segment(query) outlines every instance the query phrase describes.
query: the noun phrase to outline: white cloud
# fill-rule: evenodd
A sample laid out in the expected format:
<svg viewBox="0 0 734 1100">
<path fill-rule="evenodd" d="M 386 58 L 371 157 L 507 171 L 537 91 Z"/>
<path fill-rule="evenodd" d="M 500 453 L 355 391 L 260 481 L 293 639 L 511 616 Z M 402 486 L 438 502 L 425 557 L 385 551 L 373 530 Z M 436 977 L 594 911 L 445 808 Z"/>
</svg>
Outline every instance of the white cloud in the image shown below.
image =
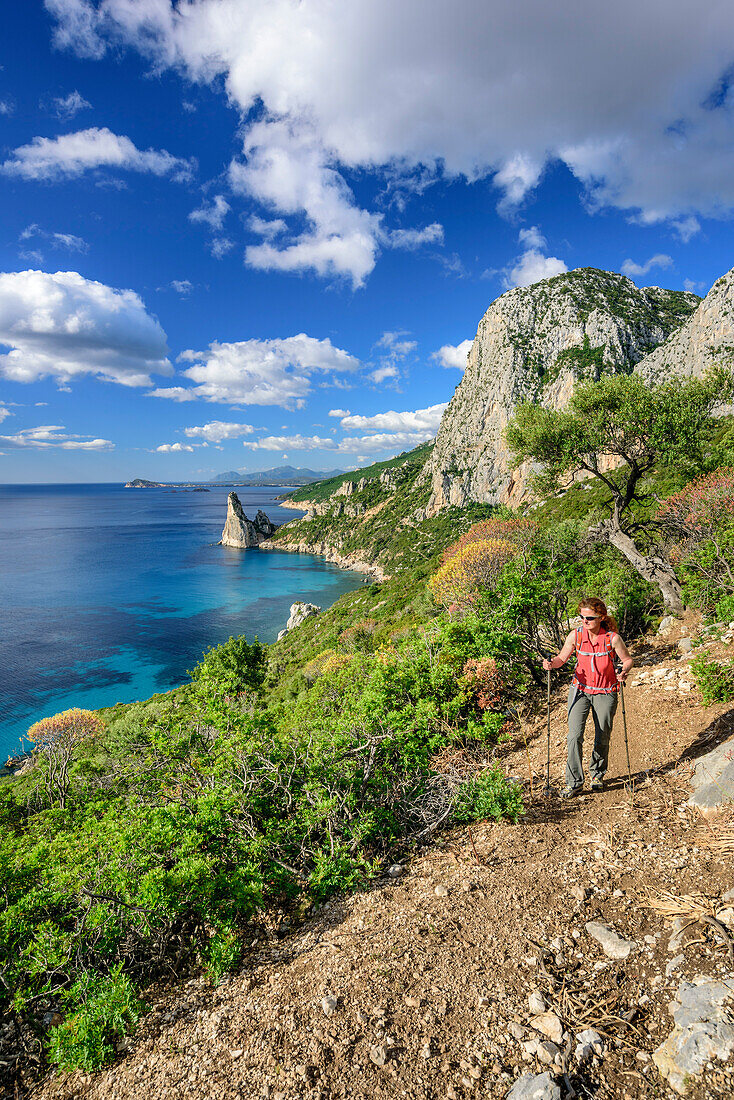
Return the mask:
<svg viewBox="0 0 734 1100">
<path fill-rule="evenodd" d="M 673 227 L 676 234 L 683 243 L 688 243 L 701 229 L 700 223 L 696 217 L 689 216 L 673 222 Z"/>
<path fill-rule="evenodd" d="M 218 443 L 225 439 L 229 439 L 250 434 L 255 430 L 252 425 L 232 422 L 213 421 L 201 426 L 196 426 L 185 429 L 185 435 L 190 438 L 200 437 L 209 442 Z"/>
<path fill-rule="evenodd" d="M 630 259 L 625 260 L 622 264 L 620 269 L 623 274 L 631 278 L 645 276 L 653 267 L 666 268 L 672 267 L 673 262 L 672 257 L 666 254 L 659 253 L 652 256 L 645 262 L 641 264 L 637 263 Z"/>
<path fill-rule="evenodd" d="M 4 404 L 0 403 L 0 423 L 9 416 L 13 415 L 10 410 Z"/>
<path fill-rule="evenodd" d="M 71 119 L 82 110 L 87 109 L 91 109 L 91 105 L 76 89 L 65 97 L 56 97 L 52 100 L 53 106 L 53 112 L 58 119 L 65 122 Z"/>
<path fill-rule="evenodd" d="M 346 417 L 350 415 L 350 411 L 341 409 L 333 409 L 328 412 L 328 417 L 339 418 Z"/>
<path fill-rule="evenodd" d="M 197 396 L 194 390 L 180 386 L 174 386 L 154 389 L 145 396 L 164 398 L 178 402 L 189 402 L 197 400 Z"/>
<path fill-rule="evenodd" d="M 341 421 L 341 425 L 344 429 L 362 431 L 420 432 L 435 434 L 448 403 L 444 402 L 423 409 L 402 412 L 390 411 L 371 416 L 355 415 L 345 415 Z"/>
<path fill-rule="evenodd" d="M 84 172 L 102 168 L 110 168 L 152 173 L 158 176 L 170 175 L 179 180 L 190 178 L 194 168 L 194 161 L 176 157 L 163 150 L 140 151 L 128 137 L 116 135 L 107 128 L 92 128 L 52 138 L 36 137 L 29 144 L 16 148 L 0 168 L 4 173 L 31 180 L 56 181 L 81 176 Z"/>
<path fill-rule="evenodd" d="M 472 345 L 473 341 L 468 338 L 456 346 L 450 345 L 443 345 L 437 352 L 433 353 L 432 358 L 438 361 L 443 367 L 464 370 L 466 366 L 467 357 Z"/>
<path fill-rule="evenodd" d="M 178 442 L 171 444 L 163 444 L 154 449 L 159 453 L 193 452 L 194 448 L 193 446 Z"/>
<path fill-rule="evenodd" d="M 216 259 L 220 259 L 230 251 L 234 246 L 234 242 L 227 238 L 216 238 L 211 242 L 210 249 L 211 253 Z"/>
<path fill-rule="evenodd" d="M 390 379 L 396 379 L 400 377 L 400 371 L 396 364 L 392 363 L 386 363 L 381 366 L 374 369 L 367 377 L 376 384 L 379 384 Z"/>
<path fill-rule="evenodd" d="M 205 203 L 199 208 L 190 212 L 188 216 L 189 220 L 193 222 L 208 225 L 211 230 L 221 230 L 227 214 L 231 209 L 230 204 L 226 201 L 222 195 L 215 195 L 209 204 Z"/>
<path fill-rule="evenodd" d="M 9 116 L 13 114 L 15 109 L 13 104 L 10 100 L 4 99 L 0 101 L 0 116 Z"/>
<path fill-rule="evenodd" d="M 283 233 L 287 230 L 287 223 L 282 218 L 268 220 L 255 215 L 249 217 L 247 224 L 250 230 L 260 236 L 270 239 Z"/>
<path fill-rule="evenodd" d="M 114 445 L 111 441 L 99 438 L 94 439 L 88 436 L 66 433 L 65 427 L 57 425 L 45 425 L 34 428 L 23 429 L 14 435 L 6 436 L 0 434 L 0 447 L 7 447 L 13 449 L 22 449 L 27 448 L 46 449 L 55 447 L 68 450 L 89 450 L 96 451 L 112 449 Z"/>
<path fill-rule="evenodd" d="M 48 240 L 53 248 L 59 248 L 86 253 L 89 249 L 88 243 L 80 237 L 74 234 L 58 232 L 50 232 L 43 230 L 38 224 L 34 223 L 24 228 L 19 237 L 20 241 L 30 240 L 36 237 Z M 31 252 L 23 252 L 24 257 L 31 256 Z"/>
<path fill-rule="evenodd" d="M 703 282 L 696 281 L 686 278 L 684 281 L 684 289 L 688 292 L 699 294 L 704 292 L 706 289 L 706 284 Z"/>
<path fill-rule="evenodd" d="M 318 138 L 305 124 L 296 127 L 287 121 L 265 120 L 252 124 L 246 134 L 243 147 L 246 160 L 231 162 L 229 176 L 233 190 L 250 196 L 269 208 L 288 215 L 305 214 L 308 227 L 292 241 L 279 245 L 270 242 L 246 246 L 245 257 L 248 265 L 257 269 L 299 272 L 312 270 L 322 277 L 342 277 L 350 280 L 354 288 L 361 286 L 375 266 L 382 217 L 357 208 L 351 192 Z"/>
<path fill-rule="evenodd" d="M 377 454 L 392 450 L 393 454 L 402 450 L 411 449 L 431 438 L 434 433 L 423 431 L 418 432 L 405 432 L 383 433 L 358 437 L 346 437 L 340 441 L 327 437 L 295 435 L 289 436 L 267 436 L 255 441 L 243 440 L 243 446 L 253 450 L 280 451 L 312 451 L 325 450 L 340 454 Z"/>
<path fill-rule="evenodd" d="M 186 351 L 179 356 L 179 361 L 192 363 L 182 374 L 196 384 L 188 390 L 181 387 L 155 390 L 153 395 L 182 401 L 198 398 L 206 401 L 236 405 L 282 406 L 288 408 L 301 407 L 310 391 L 312 374 L 320 374 L 330 380 L 336 372 L 353 372 L 359 365 L 358 360 L 344 351 L 332 345 L 329 339 L 318 340 L 302 333 L 292 337 L 267 340 L 252 340 L 229 343 L 214 342 L 207 351 Z"/>
<path fill-rule="evenodd" d="M 167 358 L 166 336 L 158 321 L 147 312 L 141 298 L 132 290 L 118 290 L 84 278 L 76 272 L 49 273 L 30 270 L 14 273 L 0 273 L 0 342 L 12 350 L 0 355 L 0 376 L 18 382 L 32 382 L 47 375 L 64 384 L 85 374 L 130 386 L 151 385 L 151 373 L 170 374 L 173 368 Z"/>
<path fill-rule="evenodd" d="M 194 285 L 190 280 L 186 279 L 180 280 L 172 280 L 171 284 L 171 288 L 182 297 L 187 297 L 192 292 Z"/>
<path fill-rule="evenodd" d="M 539 182 L 543 166 L 543 161 L 523 153 L 515 153 L 507 158 L 500 166 L 494 177 L 494 183 L 503 193 L 499 205 L 500 210 L 506 212 L 523 201 L 529 192 L 533 190 Z"/>
<path fill-rule="evenodd" d="M 503 272 L 503 282 L 507 290 L 519 286 L 526 286 L 565 272 L 569 269 L 564 262 L 556 257 L 544 255 L 543 250 L 547 243 L 540 230 L 536 225 L 528 229 L 521 229 L 518 235 L 519 241 L 524 248 L 522 254 Z"/>
<path fill-rule="evenodd" d="M 438 0 L 356 0 L 344 5 L 325 0 L 192 0 L 186 4 L 124 0 L 45 0 L 57 22 L 56 42 L 91 58 L 124 44 L 137 48 L 157 66 L 183 70 L 192 82 L 223 86 L 231 102 L 239 107 L 245 128 L 245 189 L 271 209 L 306 217 L 309 226 L 285 247 L 261 246 L 247 255 L 255 266 L 343 275 L 359 286 L 373 267 L 381 232 L 378 220 L 360 208 L 345 182 L 344 171 L 382 172 L 398 179 L 407 194 L 412 182 L 464 176 L 469 182 L 491 174 L 507 211 L 533 193 L 547 164 L 562 160 L 586 187 L 588 200 L 597 205 L 612 204 L 645 223 L 726 214 L 734 208 L 734 102 L 728 78 L 734 32 L 734 7 L 728 3 L 702 7 L 694 0 L 671 0 L 665 5 L 622 0 L 613 5 L 576 5 L 571 20 L 564 4 L 549 8 L 546 0 L 461 0 L 457 6 Z M 286 205 L 278 206 L 280 186 L 273 176 L 302 179 Z"/>
<path fill-rule="evenodd" d="M 438 223 L 433 223 L 421 229 L 401 229 L 391 230 L 386 233 L 386 241 L 392 247 L 412 251 L 427 243 L 442 243 L 444 238 L 444 230 L 442 225 Z"/>
<path fill-rule="evenodd" d="M 518 238 L 523 247 L 528 250 L 533 249 L 541 250 L 546 248 L 547 242 L 538 226 L 533 226 L 527 229 L 519 229 Z"/>
</svg>

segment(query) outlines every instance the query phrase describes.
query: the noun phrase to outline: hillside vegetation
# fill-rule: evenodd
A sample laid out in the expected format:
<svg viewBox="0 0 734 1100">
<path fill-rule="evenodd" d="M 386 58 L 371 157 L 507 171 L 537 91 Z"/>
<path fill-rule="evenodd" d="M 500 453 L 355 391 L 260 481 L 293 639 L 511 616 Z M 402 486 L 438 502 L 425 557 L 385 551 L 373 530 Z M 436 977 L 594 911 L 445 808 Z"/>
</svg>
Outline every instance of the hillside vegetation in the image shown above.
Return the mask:
<svg viewBox="0 0 734 1100">
<path fill-rule="evenodd" d="M 564 638 L 580 598 L 593 592 L 611 605 L 628 639 L 647 629 L 664 611 L 660 592 L 612 544 L 595 541 L 590 527 L 607 508 L 609 473 L 559 492 L 521 514 L 480 505 L 424 518 L 423 454 L 411 452 L 367 478 L 364 470 L 340 482 L 355 486 L 321 501 L 322 513 L 283 528 L 277 538 L 318 541 L 357 551 L 384 565 L 388 579 L 362 586 L 270 647 L 237 637 L 205 654 L 185 686 L 164 696 L 98 713 L 66 712 L 31 731 L 37 750 L 23 774 L 0 784 L 2 1004 L 10 1022 L 3 1036 L 7 1080 L 28 1084 L 45 1062 L 91 1070 L 109 1061 L 146 1011 L 145 986 L 158 976 L 202 973 L 216 985 L 262 943 L 277 922 L 297 922 L 334 894 L 363 888 L 393 862 L 453 824 L 520 819 L 524 811 L 522 791 L 501 765 L 503 746 L 514 738 L 543 678 L 541 657 Z M 651 464 L 638 481 L 631 519 L 672 563 L 685 603 L 709 617 L 734 617 L 734 458 L 732 422 L 706 417 L 696 446 L 672 463 Z M 732 670 L 709 660 L 696 673 L 715 699 L 728 698 Z"/>
</svg>

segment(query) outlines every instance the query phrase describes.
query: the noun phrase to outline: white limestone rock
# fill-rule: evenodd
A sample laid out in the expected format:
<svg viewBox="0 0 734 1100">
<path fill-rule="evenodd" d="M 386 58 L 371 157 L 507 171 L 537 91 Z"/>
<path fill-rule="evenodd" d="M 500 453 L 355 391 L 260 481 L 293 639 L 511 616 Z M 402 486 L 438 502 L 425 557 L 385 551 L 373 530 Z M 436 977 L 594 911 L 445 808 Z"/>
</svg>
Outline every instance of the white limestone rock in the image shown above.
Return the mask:
<svg viewBox="0 0 734 1100">
<path fill-rule="evenodd" d="M 257 546 L 262 542 L 272 537 L 278 526 L 270 521 L 266 514 L 261 509 L 257 513 L 253 522 L 245 514 L 237 493 L 233 491 L 228 495 L 227 514 L 221 538 L 221 545 L 242 549 L 246 549 Z"/>
<path fill-rule="evenodd" d="M 701 1075 L 707 1063 L 717 1060 L 726 1061 L 734 1051 L 734 1020 L 730 1011 L 734 995 L 734 978 L 718 981 L 700 976 L 690 982 L 682 981 L 671 1009 L 675 1025 L 670 1035 L 653 1054 L 653 1061 L 672 1089 L 684 1097 L 695 1080 Z"/>
<path fill-rule="evenodd" d="M 695 295 L 652 288 L 640 289 L 624 276 L 593 269 L 579 269 L 504 294 L 491 305 L 482 319 L 468 357 L 466 371 L 442 419 L 434 450 L 423 475 L 430 480 L 432 491 L 426 514 L 432 515 L 451 505 L 463 506 L 469 502 L 517 502 L 525 495 L 529 468 L 525 465 L 512 473 L 503 433 L 519 402 L 531 401 L 556 410 L 566 406 L 577 381 L 597 374 L 627 372 L 679 327 L 700 302 Z"/>
</svg>

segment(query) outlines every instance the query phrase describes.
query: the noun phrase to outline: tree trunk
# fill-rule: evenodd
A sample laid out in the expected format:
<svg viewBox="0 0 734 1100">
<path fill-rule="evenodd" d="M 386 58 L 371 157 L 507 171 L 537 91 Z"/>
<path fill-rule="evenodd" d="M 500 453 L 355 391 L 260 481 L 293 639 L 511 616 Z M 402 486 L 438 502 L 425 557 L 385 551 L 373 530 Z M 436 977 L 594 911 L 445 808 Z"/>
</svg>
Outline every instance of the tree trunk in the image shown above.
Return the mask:
<svg viewBox="0 0 734 1100">
<path fill-rule="evenodd" d="M 636 571 L 645 579 L 659 588 L 665 605 L 673 614 L 680 615 L 683 611 L 682 595 L 680 585 L 669 562 L 655 554 L 644 554 L 636 545 L 631 537 L 623 531 L 615 516 L 602 522 L 594 529 L 599 536 L 604 538 L 624 555 Z"/>
</svg>

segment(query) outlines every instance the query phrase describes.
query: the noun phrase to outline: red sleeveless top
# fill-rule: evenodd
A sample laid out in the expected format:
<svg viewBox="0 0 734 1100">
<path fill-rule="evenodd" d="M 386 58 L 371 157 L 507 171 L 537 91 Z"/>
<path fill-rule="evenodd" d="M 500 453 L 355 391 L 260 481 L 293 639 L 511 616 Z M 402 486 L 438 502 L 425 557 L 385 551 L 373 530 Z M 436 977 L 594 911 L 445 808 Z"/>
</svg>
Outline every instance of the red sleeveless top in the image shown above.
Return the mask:
<svg viewBox="0 0 734 1100">
<path fill-rule="evenodd" d="M 575 648 L 577 659 L 573 683 L 578 689 L 588 694 L 614 693 L 618 691 L 619 687 L 613 661 L 614 651 L 612 646 L 613 632 L 608 631 L 605 627 L 601 627 L 598 636 L 594 641 L 585 627 L 578 627 L 575 634 Z"/>
</svg>

